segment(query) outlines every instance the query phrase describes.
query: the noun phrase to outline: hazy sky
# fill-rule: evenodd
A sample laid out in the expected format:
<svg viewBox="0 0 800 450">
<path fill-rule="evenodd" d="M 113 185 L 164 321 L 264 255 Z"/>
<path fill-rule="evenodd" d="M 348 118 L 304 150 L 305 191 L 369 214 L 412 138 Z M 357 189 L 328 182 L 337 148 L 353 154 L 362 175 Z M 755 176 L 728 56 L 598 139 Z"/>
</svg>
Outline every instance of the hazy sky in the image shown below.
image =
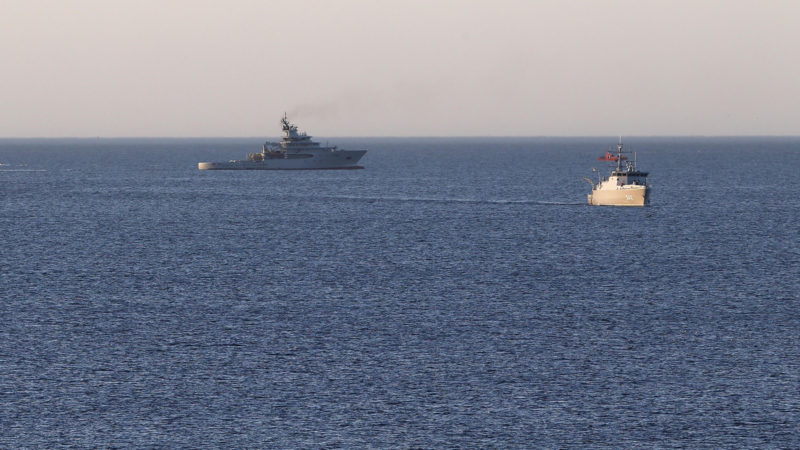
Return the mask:
<svg viewBox="0 0 800 450">
<path fill-rule="evenodd" d="M 800 135 L 800 1 L 754 0 L 629 0 L 524 0 L 287 0 L 283 1 L 209 0 L 0 0 L 0 137 L 127 136 L 278 136 L 278 120 L 285 112 L 311 134 L 322 136 L 655 135 Z"/>
</svg>

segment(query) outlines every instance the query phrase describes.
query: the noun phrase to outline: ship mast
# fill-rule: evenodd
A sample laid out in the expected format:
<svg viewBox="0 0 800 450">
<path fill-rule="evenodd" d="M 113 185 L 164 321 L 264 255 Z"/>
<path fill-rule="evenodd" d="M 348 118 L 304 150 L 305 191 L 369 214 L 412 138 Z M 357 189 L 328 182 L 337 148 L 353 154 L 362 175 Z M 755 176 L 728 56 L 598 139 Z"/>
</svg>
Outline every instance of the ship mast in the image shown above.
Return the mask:
<svg viewBox="0 0 800 450">
<path fill-rule="evenodd" d="M 623 146 L 621 136 L 619 136 L 619 141 L 617 151 L 618 152 L 617 159 L 617 166 L 616 170 L 617 172 L 621 171 L 622 153 Z"/>
</svg>

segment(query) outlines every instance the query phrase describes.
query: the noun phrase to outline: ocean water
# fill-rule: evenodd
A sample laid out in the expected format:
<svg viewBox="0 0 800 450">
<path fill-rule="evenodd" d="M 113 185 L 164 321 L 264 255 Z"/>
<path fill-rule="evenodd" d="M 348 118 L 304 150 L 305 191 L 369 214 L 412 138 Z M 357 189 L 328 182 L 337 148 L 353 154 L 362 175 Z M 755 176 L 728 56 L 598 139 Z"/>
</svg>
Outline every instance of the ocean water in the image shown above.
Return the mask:
<svg viewBox="0 0 800 450">
<path fill-rule="evenodd" d="M 378 448 L 667 447 L 800 447 L 800 138 L 628 138 L 625 144 L 638 152 L 639 168 L 651 171 L 652 205 L 647 208 L 606 208 L 585 206 L 592 166 L 607 170 L 597 159 L 617 139 L 599 138 L 331 139 L 342 148 L 369 148 L 358 171 L 197 171 L 197 161 L 237 159 L 260 147 L 260 139 L 100 139 L 0 140 L 0 447 Z"/>
</svg>

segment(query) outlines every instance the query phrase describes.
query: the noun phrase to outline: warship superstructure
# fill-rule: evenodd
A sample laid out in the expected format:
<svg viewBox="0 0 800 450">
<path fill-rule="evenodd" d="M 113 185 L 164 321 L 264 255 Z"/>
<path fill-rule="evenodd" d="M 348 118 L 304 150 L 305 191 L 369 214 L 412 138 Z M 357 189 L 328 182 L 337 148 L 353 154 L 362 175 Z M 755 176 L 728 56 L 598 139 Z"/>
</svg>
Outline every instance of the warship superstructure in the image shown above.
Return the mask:
<svg viewBox="0 0 800 450">
<path fill-rule="evenodd" d="M 339 149 L 335 146 L 322 146 L 304 132 L 298 131 L 297 125 L 291 124 L 285 114 L 280 123 L 284 134 L 281 141 L 277 143 L 267 141 L 262 147 L 262 152 L 248 154 L 247 160 L 233 160 L 226 162 L 201 162 L 197 164 L 200 170 L 309 170 L 332 169 L 363 169 L 358 162 L 368 150 L 347 150 Z"/>
<path fill-rule="evenodd" d="M 613 206 L 642 206 L 649 205 L 650 187 L 648 183 L 648 173 L 637 170 L 635 154 L 633 161 L 629 161 L 627 157 L 623 155 L 623 147 L 621 137 L 617 147 L 616 156 L 607 151 L 605 157 L 598 158 L 603 161 L 611 161 L 616 162 L 616 167 L 612 169 L 610 175 L 598 180 L 597 185 L 591 180 L 584 177 L 592 186 L 592 190 L 588 197 L 588 205 Z"/>
</svg>

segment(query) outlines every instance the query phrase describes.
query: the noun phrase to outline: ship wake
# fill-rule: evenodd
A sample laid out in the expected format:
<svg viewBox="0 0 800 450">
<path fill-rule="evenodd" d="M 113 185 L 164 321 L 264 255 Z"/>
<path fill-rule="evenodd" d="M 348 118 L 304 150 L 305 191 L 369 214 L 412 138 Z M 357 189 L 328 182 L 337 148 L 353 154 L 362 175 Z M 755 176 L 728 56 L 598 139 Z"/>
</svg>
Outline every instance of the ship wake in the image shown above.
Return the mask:
<svg viewBox="0 0 800 450">
<path fill-rule="evenodd" d="M 460 203 L 475 204 L 516 205 L 568 206 L 581 206 L 585 203 L 531 200 L 523 199 L 488 199 L 466 198 L 434 197 L 400 196 L 359 196 L 337 195 L 329 195 L 327 196 L 315 196 L 315 198 L 321 198 L 335 200 L 344 200 L 370 202 L 433 203 L 443 203 L 456 204 Z"/>
</svg>

